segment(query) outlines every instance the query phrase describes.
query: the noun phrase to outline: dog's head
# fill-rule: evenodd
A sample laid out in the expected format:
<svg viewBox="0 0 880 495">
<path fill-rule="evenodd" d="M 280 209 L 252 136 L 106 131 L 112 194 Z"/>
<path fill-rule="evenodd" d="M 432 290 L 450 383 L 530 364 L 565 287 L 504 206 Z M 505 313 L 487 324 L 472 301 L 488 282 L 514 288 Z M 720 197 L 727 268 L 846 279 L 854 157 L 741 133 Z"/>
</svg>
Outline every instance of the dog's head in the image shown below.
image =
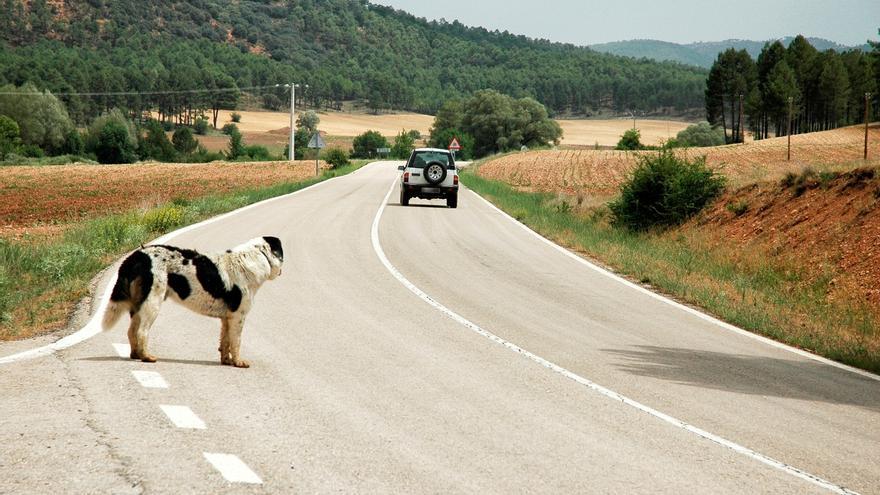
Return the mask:
<svg viewBox="0 0 880 495">
<path fill-rule="evenodd" d="M 276 278 L 281 275 L 281 268 L 283 261 L 283 249 L 280 241 L 277 237 L 269 236 L 264 236 L 258 240 L 257 246 L 263 253 L 270 264 L 270 280 Z"/>
</svg>

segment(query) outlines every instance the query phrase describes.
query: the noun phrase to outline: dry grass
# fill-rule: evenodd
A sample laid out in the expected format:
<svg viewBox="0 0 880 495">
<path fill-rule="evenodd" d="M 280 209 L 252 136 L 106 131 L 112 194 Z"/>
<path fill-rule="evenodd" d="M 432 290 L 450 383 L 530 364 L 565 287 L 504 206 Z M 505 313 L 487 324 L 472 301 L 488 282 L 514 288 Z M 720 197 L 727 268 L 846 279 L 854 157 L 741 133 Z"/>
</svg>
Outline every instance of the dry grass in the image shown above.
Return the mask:
<svg viewBox="0 0 880 495">
<path fill-rule="evenodd" d="M 562 145 L 573 146 L 593 146 L 597 144 L 604 147 L 615 146 L 625 131 L 633 127 L 633 119 L 615 119 L 613 120 L 557 120 L 563 130 L 563 136 Z M 648 145 L 658 145 L 672 137 L 692 123 L 664 120 L 644 120 L 638 119 L 635 123 L 641 134 L 641 143 Z"/>
</svg>

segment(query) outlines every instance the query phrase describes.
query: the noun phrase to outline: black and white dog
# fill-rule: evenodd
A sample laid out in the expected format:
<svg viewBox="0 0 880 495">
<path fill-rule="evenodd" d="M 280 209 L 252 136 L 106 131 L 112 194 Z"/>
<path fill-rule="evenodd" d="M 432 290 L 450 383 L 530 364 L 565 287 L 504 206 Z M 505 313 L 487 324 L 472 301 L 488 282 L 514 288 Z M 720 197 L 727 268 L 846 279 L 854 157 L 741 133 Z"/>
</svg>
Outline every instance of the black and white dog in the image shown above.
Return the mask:
<svg viewBox="0 0 880 495">
<path fill-rule="evenodd" d="M 110 329 L 127 309 L 131 317 L 128 333 L 132 359 L 139 359 L 145 362 L 156 362 L 156 357 L 147 352 L 148 332 L 158 314 L 162 303 L 168 296 L 195 312 L 221 319 L 220 354 L 222 364 L 246 368 L 250 365 L 240 358 L 240 343 L 244 320 L 252 305 L 254 295 L 262 284 L 279 276 L 283 259 L 282 245 L 278 237 L 258 237 L 223 253 L 202 254 L 193 250 L 163 245 L 151 245 L 136 250 L 122 262 L 103 320 L 103 329 Z"/>
</svg>

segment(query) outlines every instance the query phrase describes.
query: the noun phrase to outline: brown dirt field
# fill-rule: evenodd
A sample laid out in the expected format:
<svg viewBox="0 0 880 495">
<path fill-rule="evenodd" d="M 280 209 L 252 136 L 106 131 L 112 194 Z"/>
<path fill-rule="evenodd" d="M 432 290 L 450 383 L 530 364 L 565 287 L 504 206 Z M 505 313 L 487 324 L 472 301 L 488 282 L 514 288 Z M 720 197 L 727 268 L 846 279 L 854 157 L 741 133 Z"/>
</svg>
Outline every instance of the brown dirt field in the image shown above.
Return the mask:
<svg viewBox="0 0 880 495">
<path fill-rule="evenodd" d="M 776 138 L 742 144 L 705 148 L 694 148 L 678 151 L 690 157 L 706 156 L 708 164 L 719 169 L 734 186 L 781 177 L 789 171 L 800 172 L 806 165 L 819 168 L 844 169 L 860 165 L 863 151 L 864 126 L 855 126 L 835 130 L 792 136 L 792 161 L 786 161 L 787 138 Z M 637 163 L 637 157 L 651 152 L 629 152 L 623 151 L 570 149 L 549 151 L 533 151 L 511 154 L 485 163 L 479 170 L 480 175 L 505 182 L 523 189 L 579 195 L 609 196 L 616 193 L 621 183 Z M 880 157 L 880 124 L 876 123 L 870 126 L 869 157 Z"/>
<path fill-rule="evenodd" d="M 408 113 L 375 115 L 359 113 L 325 112 L 317 112 L 320 118 L 319 129 L 331 136 L 356 136 L 368 130 L 375 130 L 387 137 L 393 137 L 400 133 L 402 129 L 411 130 L 415 129 L 427 135 L 435 117 L 427 115 Z M 290 123 L 289 113 L 271 112 L 235 111 L 243 116 L 237 125 L 243 133 L 263 133 L 283 130 L 282 134 L 288 135 Z M 220 110 L 218 117 L 218 127 L 231 122 L 230 111 Z"/>
<path fill-rule="evenodd" d="M 562 145 L 579 146 L 593 146 L 597 143 L 601 146 L 616 146 L 624 132 L 634 127 L 632 119 L 619 119 L 615 120 L 557 120 L 563 130 Z M 682 130 L 692 124 L 687 122 L 660 120 L 639 120 L 635 123 L 641 134 L 641 143 L 648 145 L 659 145 L 664 141 L 674 137 Z"/>
<path fill-rule="evenodd" d="M 243 189 L 305 179 L 314 175 L 314 161 L 272 162 L 188 164 L 144 163 L 128 165 L 13 166 L 0 168 L 0 238 L 19 239 L 23 237 L 50 237 L 63 231 L 66 226 L 81 220 L 137 208 L 150 208 L 178 197 L 192 198 Z"/>
</svg>

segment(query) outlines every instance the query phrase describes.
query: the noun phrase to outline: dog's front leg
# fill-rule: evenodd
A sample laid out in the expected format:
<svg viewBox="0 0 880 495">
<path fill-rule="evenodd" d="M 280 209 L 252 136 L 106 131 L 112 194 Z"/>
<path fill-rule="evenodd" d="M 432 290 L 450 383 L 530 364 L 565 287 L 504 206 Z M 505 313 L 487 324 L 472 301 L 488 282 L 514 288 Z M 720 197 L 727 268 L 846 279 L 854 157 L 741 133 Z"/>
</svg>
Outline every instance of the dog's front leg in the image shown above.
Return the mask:
<svg viewBox="0 0 880 495">
<path fill-rule="evenodd" d="M 219 348 L 221 364 L 226 365 L 232 365 L 233 363 L 230 351 L 229 328 L 230 326 L 228 316 L 221 317 L 221 327 L 220 344 Z"/>
<path fill-rule="evenodd" d="M 229 350 L 232 365 L 241 368 L 247 368 L 250 366 L 248 362 L 240 358 L 240 352 L 241 336 L 243 329 L 245 314 L 232 314 L 227 317 L 227 329 Z"/>
</svg>

